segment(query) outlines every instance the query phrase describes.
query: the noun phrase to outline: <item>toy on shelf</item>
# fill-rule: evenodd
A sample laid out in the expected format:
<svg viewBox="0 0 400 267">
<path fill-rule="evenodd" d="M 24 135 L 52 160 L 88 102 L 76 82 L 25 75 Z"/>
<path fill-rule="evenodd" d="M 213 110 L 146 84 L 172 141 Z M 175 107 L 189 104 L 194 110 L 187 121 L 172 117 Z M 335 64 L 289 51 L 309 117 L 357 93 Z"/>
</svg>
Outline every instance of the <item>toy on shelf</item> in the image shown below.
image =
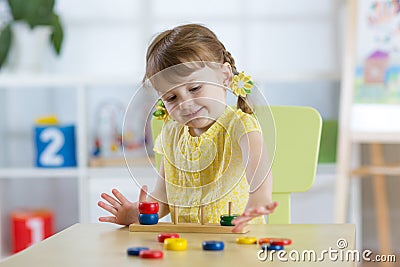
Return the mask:
<svg viewBox="0 0 400 267">
<path fill-rule="evenodd" d="M 56 115 L 49 115 L 51 116 L 41 117 L 36 119 L 36 124 L 34 128 L 34 138 L 36 151 L 35 164 L 38 167 L 54 168 L 61 167 L 73 167 L 77 165 L 76 160 L 75 125 L 60 125 Z"/>
<path fill-rule="evenodd" d="M 94 146 L 92 152 L 92 157 L 90 160 L 90 165 L 95 167 L 98 166 L 121 166 L 125 165 L 125 160 L 124 155 L 126 156 L 126 160 L 134 159 L 135 163 L 142 164 L 149 163 L 149 159 L 146 157 L 145 148 L 147 139 L 143 133 L 143 117 L 139 111 L 135 118 L 124 119 L 125 113 L 125 106 L 121 103 L 117 101 L 107 101 L 99 105 L 95 113 L 95 127 L 93 140 Z"/>
<path fill-rule="evenodd" d="M 14 211 L 10 214 L 10 223 L 12 243 L 12 253 L 16 253 L 32 245 L 41 241 L 54 234 L 54 216 L 52 211 L 47 209 L 26 209 L 22 210 L 18 210 Z"/>
<path fill-rule="evenodd" d="M 122 121 L 124 112 L 122 104 L 115 102 L 107 102 L 99 105 L 95 114 L 96 118 L 95 119 L 96 126 L 95 131 L 93 156 L 98 157 L 122 156 Z"/>
<path fill-rule="evenodd" d="M 150 225 L 138 224 L 137 223 L 129 225 L 129 232 L 163 232 L 200 233 L 232 233 L 233 226 L 229 225 L 225 226 L 218 224 L 204 223 L 204 206 L 200 206 L 200 223 L 179 223 L 178 216 L 178 207 L 173 205 L 173 214 L 172 223 L 166 222 L 159 222 L 155 224 Z M 246 233 L 249 231 L 245 228 L 241 231 L 237 233 Z M 231 202 L 229 205 L 229 210 L 231 210 Z"/>
</svg>

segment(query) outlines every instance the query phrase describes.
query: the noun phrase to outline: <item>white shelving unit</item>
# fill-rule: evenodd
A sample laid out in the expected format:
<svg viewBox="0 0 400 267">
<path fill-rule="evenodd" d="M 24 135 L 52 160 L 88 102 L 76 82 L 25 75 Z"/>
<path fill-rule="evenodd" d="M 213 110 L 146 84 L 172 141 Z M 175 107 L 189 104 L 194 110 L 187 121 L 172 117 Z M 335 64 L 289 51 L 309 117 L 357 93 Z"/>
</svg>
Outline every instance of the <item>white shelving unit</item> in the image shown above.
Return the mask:
<svg viewBox="0 0 400 267">
<path fill-rule="evenodd" d="M 0 182 L 10 179 L 41 179 L 45 178 L 50 179 L 77 179 L 78 190 L 79 222 L 88 222 L 90 210 L 89 203 L 89 197 L 90 193 L 89 184 L 91 179 L 113 178 L 125 178 L 130 176 L 125 167 L 107 168 L 93 168 L 89 166 L 90 149 L 92 144 L 89 137 L 88 120 L 88 97 L 89 89 L 98 86 L 122 86 L 132 88 L 139 83 L 141 77 L 88 77 L 41 75 L 0 75 L 0 116 L 7 116 L 5 108 L 5 97 L 7 90 L 36 90 L 45 88 L 52 94 L 56 94 L 58 89 L 63 88 L 73 88 L 74 100 L 76 104 L 76 119 L 74 122 L 76 129 L 76 143 L 77 167 L 67 168 L 38 168 L 30 166 L 14 166 L 0 165 Z M 1 238 L 5 236 L 1 231 L 4 231 L 4 219 L 6 214 L 2 214 L 2 208 L 4 203 L 0 202 L 0 258 L 9 254 L 4 247 L 4 242 Z M 6 127 L 5 120 L 0 118 L 0 125 L 3 129 L 3 133 L 7 131 Z M 5 147 L 7 140 L 0 140 L 0 146 Z M 143 169 L 143 176 L 146 177 L 146 167 L 139 167 Z M 2 150 L 6 158 L 8 151 Z M 29 110 L 24 110 L 20 112 L 29 112 Z"/>
</svg>

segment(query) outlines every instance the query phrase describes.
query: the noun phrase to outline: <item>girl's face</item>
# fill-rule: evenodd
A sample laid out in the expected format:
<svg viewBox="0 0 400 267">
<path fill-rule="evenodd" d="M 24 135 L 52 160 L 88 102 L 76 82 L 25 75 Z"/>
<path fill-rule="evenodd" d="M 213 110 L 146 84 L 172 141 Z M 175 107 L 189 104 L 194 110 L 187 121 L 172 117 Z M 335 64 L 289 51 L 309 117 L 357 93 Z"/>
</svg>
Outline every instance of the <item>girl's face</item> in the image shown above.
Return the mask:
<svg viewBox="0 0 400 267">
<path fill-rule="evenodd" d="M 221 65 L 221 71 L 207 68 L 200 69 L 187 76 L 182 84 L 167 90 L 159 91 L 162 100 L 171 118 L 180 123 L 188 126 L 192 134 L 199 135 L 210 127 L 221 115 L 225 109 L 226 105 L 226 91 L 222 85 L 226 85 L 230 83 L 232 76 L 229 65 Z"/>
</svg>

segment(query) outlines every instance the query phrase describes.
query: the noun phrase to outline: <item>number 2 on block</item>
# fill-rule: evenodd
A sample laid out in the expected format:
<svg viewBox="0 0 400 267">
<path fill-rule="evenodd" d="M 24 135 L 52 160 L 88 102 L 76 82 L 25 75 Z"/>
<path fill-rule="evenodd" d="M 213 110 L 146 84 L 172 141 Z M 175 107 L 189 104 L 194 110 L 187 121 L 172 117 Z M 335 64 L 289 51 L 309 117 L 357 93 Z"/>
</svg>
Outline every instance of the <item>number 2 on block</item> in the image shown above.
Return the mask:
<svg viewBox="0 0 400 267">
<path fill-rule="evenodd" d="M 41 154 L 39 159 L 41 164 L 47 166 L 61 166 L 64 162 L 64 157 L 61 155 L 57 155 L 57 154 L 63 146 L 65 142 L 64 136 L 62 132 L 56 128 L 47 128 L 41 132 L 39 137 L 42 142 L 49 142 L 49 143 Z"/>
</svg>

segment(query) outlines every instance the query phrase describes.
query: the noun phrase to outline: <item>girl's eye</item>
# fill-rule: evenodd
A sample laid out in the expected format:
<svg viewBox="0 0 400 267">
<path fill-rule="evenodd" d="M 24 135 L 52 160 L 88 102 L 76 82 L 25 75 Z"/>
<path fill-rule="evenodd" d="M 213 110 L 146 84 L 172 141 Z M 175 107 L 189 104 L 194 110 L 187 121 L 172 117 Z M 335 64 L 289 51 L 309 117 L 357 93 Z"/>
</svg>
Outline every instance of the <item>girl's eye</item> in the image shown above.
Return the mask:
<svg viewBox="0 0 400 267">
<path fill-rule="evenodd" d="M 196 86 L 188 90 L 191 92 L 194 92 L 199 90 L 201 87 L 202 86 Z"/>
<path fill-rule="evenodd" d="M 175 100 L 176 98 L 176 96 L 171 96 L 167 98 L 163 101 L 170 102 L 171 102 Z"/>
</svg>

